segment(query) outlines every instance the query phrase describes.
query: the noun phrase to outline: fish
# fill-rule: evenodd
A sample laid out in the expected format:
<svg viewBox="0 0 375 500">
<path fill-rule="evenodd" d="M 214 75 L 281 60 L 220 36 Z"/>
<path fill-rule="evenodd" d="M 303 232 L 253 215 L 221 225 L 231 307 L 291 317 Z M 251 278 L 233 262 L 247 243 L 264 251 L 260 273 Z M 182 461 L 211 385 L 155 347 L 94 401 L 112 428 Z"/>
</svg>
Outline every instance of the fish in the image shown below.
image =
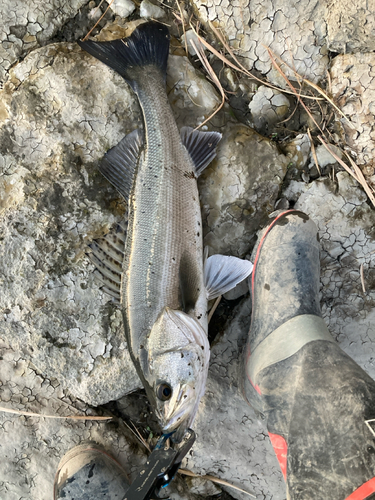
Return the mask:
<svg viewBox="0 0 375 500">
<path fill-rule="evenodd" d="M 116 188 L 129 205 L 126 234 L 120 229 L 114 237 L 105 239 L 103 244 L 92 248 L 97 267 L 108 292 L 119 299 L 129 352 L 163 432 L 172 435 L 172 440 L 179 442 L 193 422 L 206 386 L 210 353 L 207 316 L 208 301 L 228 291 L 251 273 L 252 264 L 248 261 L 229 256 L 214 255 L 204 260 L 202 223 L 197 178 L 216 155 L 216 148 L 221 138 L 218 132 L 203 132 L 184 126 L 179 133 L 166 93 L 166 75 L 170 35 L 165 25 L 153 21 L 140 24 L 128 38 L 104 42 L 90 40 L 78 42 L 81 48 L 110 67 L 122 76 L 136 94 L 142 111 L 144 131 L 137 129 L 122 139 L 119 144 L 106 153 L 99 167 L 100 171 Z M 125 238 L 125 247 L 120 247 Z"/>
</svg>

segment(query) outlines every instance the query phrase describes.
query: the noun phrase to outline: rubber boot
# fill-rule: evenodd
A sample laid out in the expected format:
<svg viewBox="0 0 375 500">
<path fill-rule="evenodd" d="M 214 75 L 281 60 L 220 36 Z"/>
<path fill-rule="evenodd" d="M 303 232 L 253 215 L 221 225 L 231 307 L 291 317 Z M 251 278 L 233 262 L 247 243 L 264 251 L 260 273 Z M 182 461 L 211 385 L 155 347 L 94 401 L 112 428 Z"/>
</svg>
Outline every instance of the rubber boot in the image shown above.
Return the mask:
<svg viewBox="0 0 375 500">
<path fill-rule="evenodd" d="M 75 447 L 68 452 L 61 460 L 55 477 L 54 488 L 54 500 L 123 500 L 130 483 L 127 474 L 120 464 L 104 450 L 93 443 L 87 443 Z"/>
<path fill-rule="evenodd" d="M 375 498 L 375 435 L 371 420 L 375 418 L 375 382 L 348 356 L 341 350 L 330 334 L 322 318 L 319 303 L 319 245 L 317 228 L 307 215 L 299 211 L 291 210 L 279 214 L 261 234 L 256 245 L 251 285 L 253 308 L 251 325 L 245 355 L 245 376 L 243 382 L 244 395 L 251 406 L 264 415 L 270 438 L 286 482 L 288 499 L 319 500 L 359 500 Z"/>
</svg>

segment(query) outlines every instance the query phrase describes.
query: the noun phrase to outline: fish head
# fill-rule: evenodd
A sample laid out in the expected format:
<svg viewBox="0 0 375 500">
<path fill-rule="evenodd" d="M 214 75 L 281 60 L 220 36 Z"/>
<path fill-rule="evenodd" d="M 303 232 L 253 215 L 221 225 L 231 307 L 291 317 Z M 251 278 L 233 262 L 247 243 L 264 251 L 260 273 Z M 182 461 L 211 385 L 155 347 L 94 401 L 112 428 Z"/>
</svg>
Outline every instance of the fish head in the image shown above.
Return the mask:
<svg viewBox="0 0 375 500">
<path fill-rule="evenodd" d="M 202 327 L 196 319 L 180 311 L 164 308 L 154 325 L 151 331 L 148 344 L 148 368 L 144 372 L 147 383 L 146 390 L 161 425 L 164 433 L 173 433 L 172 440 L 179 442 L 192 423 L 196 414 L 200 400 L 204 393 L 207 377 L 209 356 L 210 352 L 206 333 Z"/>
</svg>

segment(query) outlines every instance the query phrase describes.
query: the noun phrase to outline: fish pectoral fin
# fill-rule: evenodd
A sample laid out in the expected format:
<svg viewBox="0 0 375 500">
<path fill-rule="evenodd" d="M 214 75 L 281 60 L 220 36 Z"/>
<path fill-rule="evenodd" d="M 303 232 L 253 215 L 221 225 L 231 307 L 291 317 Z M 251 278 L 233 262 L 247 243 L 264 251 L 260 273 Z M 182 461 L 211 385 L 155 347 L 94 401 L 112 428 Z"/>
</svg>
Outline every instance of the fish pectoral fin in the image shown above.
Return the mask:
<svg viewBox="0 0 375 500">
<path fill-rule="evenodd" d="M 99 170 L 106 179 L 110 181 L 127 202 L 128 201 L 132 187 L 139 160 L 143 147 L 144 142 L 142 132 L 138 128 L 123 138 L 118 144 L 107 152 L 99 166 Z"/>
<path fill-rule="evenodd" d="M 230 256 L 214 255 L 207 259 L 204 269 L 204 279 L 209 301 L 210 300 L 216 298 L 232 289 L 251 274 L 254 265 L 249 261 Z"/>
<path fill-rule="evenodd" d="M 198 177 L 208 165 L 216 156 L 216 148 L 222 136 L 219 132 L 204 132 L 195 130 L 190 127 L 183 127 L 180 132 L 182 142 L 189 154 L 194 164 L 196 177 Z"/>
<path fill-rule="evenodd" d="M 120 301 L 120 294 L 122 274 L 122 264 L 124 257 L 124 253 L 126 237 L 126 231 L 123 226 L 117 225 L 116 229 L 102 238 L 95 240 L 89 245 L 90 251 L 87 252 L 87 255 L 96 268 L 94 274 L 99 281 L 105 286 L 101 289 L 104 291 L 119 301 Z"/>
</svg>

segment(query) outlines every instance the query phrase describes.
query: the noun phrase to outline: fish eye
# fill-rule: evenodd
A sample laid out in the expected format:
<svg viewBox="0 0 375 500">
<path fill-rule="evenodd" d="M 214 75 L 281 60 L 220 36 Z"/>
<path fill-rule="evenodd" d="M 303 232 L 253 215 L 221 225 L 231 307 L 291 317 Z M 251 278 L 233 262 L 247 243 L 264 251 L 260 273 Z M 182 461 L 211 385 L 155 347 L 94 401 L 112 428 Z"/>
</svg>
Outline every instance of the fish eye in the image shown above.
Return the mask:
<svg viewBox="0 0 375 500">
<path fill-rule="evenodd" d="M 170 385 L 166 383 L 161 383 L 157 388 L 156 393 L 158 398 L 163 401 L 166 401 L 170 399 L 172 395 L 172 389 Z"/>
</svg>

